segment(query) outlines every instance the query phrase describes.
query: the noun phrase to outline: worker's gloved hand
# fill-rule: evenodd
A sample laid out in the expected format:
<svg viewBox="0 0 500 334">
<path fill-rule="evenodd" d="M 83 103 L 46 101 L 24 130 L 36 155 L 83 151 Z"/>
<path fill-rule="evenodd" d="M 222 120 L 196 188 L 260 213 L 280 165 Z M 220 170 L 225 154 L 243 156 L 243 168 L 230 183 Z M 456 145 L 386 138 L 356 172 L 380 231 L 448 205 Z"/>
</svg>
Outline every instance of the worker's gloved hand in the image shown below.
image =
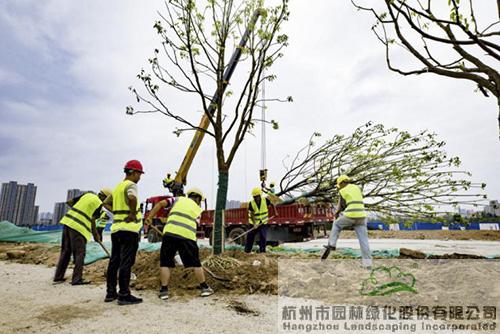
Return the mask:
<svg viewBox="0 0 500 334">
<path fill-rule="evenodd" d="M 148 226 L 152 224 L 152 219 L 149 217 L 144 220 L 145 225 L 149 225 Z"/>
</svg>

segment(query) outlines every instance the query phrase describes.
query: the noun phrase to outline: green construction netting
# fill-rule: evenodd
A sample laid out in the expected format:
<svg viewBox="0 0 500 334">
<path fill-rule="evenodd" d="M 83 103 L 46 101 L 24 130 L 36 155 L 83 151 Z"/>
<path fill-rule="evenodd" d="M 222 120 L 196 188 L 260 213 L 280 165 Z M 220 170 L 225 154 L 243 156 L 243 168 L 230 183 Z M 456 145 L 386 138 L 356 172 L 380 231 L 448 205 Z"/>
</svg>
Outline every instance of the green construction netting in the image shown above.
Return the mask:
<svg viewBox="0 0 500 334">
<path fill-rule="evenodd" d="M 0 221 L 0 241 L 9 242 L 24 242 L 47 243 L 61 243 L 61 231 L 34 231 L 29 228 L 19 227 L 7 221 Z"/>
<path fill-rule="evenodd" d="M 0 224 L 0 242 L 23 242 L 46 243 L 61 243 L 61 230 L 41 232 L 42 231 L 34 231 L 28 228 L 20 227 L 3 220 Z M 86 250 L 85 265 L 107 257 L 106 253 L 98 243 L 92 241 L 87 244 Z M 274 253 L 317 253 L 322 252 L 322 248 L 295 248 L 279 246 L 275 247 L 267 247 L 268 251 Z M 393 258 L 399 256 L 399 249 L 388 249 L 384 250 L 372 250 L 372 257 Z M 139 242 L 139 250 L 144 251 L 152 252 L 160 249 L 161 243 Z M 361 254 L 360 250 L 349 248 L 341 248 L 336 251 L 343 255 L 355 258 L 361 258 Z M 243 251 L 245 247 L 238 245 L 229 245 L 224 248 L 227 250 L 239 250 Z M 107 250 L 111 251 L 111 242 L 107 241 L 103 243 Z M 211 248 L 206 246 L 200 246 L 200 248 Z M 493 258 L 496 256 L 488 256 L 488 258 Z"/>
<path fill-rule="evenodd" d="M 0 224 L 0 242 L 21 242 L 44 243 L 61 243 L 62 230 L 52 231 L 34 231 L 28 228 L 15 226 L 15 225 L 7 221 L 2 221 Z M 106 253 L 98 243 L 92 241 L 87 243 L 86 250 L 85 264 L 90 264 L 100 259 L 103 259 L 107 257 Z M 148 251 L 154 251 L 159 249 L 162 243 L 156 243 L 140 242 L 139 246 L 139 250 Z M 111 251 L 111 242 L 108 241 L 103 243 L 107 250 Z"/>
</svg>

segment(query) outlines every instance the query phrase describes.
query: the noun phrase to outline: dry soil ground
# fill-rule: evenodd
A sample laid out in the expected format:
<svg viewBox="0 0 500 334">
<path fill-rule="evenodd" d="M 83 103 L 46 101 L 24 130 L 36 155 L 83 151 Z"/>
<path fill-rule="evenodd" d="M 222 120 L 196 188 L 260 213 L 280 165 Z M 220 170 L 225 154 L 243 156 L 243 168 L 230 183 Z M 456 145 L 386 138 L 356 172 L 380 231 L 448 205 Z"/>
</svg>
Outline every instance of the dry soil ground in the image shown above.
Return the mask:
<svg viewBox="0 0 500 334">
<path fill-rule="evenodd" d="M 352 304 L 417 304 L 486 303 L 497 304 L 500 299 L 499 262 L 495 260 L 416 260 L 421 254 L 409 252 L 411 259 L 396 265 L 415 275 L 418 294 L 403 292 L 381 297 L 367 297 L 360 294 L 360 284 L 371 273 L 358 267 L 360 262 L 334 254 L 326 264 L 317 266 L 319 254 L 257 254 L 247 255 L 238 251 L 230 251 L 225 254 L 238 262 L 233 268 L 211 267 L 212 271 L 230 281 L 220 281 L 209 276 L 208 281 L 216 291 L 215 295 L 205 299 L 200 298 L 192 274 L 187 270 L 177 267 L 173 274 L 171 287 L 172 299 L 165 303 L 155 297 L 158 286 L 158 252 L 140 252 L 133 270 L 137 277 L 133 284 L 135 292 L 146 299 L 143 304 L 120 308 L 116 303 L 103 303 L 106 259 L 85 267 L 85 276 L 93 281 L 93 285 L 74 287 L 68 284 L 53 286 L 51 280 L 59 250 L 59 245 L 0 243 L 0 333 L 90 333 L 163 333 L 171 331 L 177 333 L 264 333 L 277 332 L 280 309 L 277 292 L 290 298 L 314 300 L 323 303 Z M 486 231 L 439 231 L 400 232 L 383 232 L 385 236 L 401 238 L 444 238 L 464 240 L 500 240 L 500 232 Z M 202 260 L 210 259 L 209 250 L 203 250 Z M 375 260 L 376 265 L 389 264 L 381 260 Z M 375 231 L 370 237 L 377 238 L 381 232 Z M 341 236 L 349 238 L 349 231 Z"/>
</svg>

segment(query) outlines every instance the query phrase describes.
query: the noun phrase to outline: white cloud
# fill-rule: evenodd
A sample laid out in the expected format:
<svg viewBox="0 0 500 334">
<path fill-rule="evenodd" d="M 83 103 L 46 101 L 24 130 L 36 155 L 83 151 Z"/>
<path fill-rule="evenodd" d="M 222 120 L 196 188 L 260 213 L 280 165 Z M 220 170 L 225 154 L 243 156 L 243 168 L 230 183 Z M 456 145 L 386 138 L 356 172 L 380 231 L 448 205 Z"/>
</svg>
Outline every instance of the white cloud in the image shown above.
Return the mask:
<svg viewBox="0 0 500 334">
<path fill-rule="evenodd" d="M 145 164 L 146 174 L 139 185 L 142 198 L 162 192 L 161 180 L 167 171 L 175 172 L 180 164 L 191 138 L 190 132 L 177 139 L 172 133 L 177 123 L 159 115 L 125 116 L 124 107 L 135 102 L 127 87 L 138 83 L 135 76 L 158 44 L 152 25 L 164 2 L 117 1 L 70 2 L 61 0 L 43 1 L 24 1 L 15 9 L 3 7 L 0 19 L 8 22 L 13 34 L 33 51 L 33 57 L 53 57 L 54 53 L 62 50 L 69 56 L 67 85 L 86 88 L 74 99 L 63 103 L 49 99 L 18 101 L 4 101 L 0 115 L 10 121 L 0 126 L 1 133 L 12 137 L 20 148 L 18 154 L 1 156 L 2 182 L 14 179 L 24 182 L 35 182 L 39 187 L 37 199 L 43 211 L 52 210 L 53 203 L 64 199 L 66 188 L 96 189 L 102 185 L 112 186 L 120 180 L 122 164 L 128 159 L 137 158 Z M 465 167 L 474 174 L 475 179 L 488 182 L 491 196 L 500 199 L 500 182 L 497 171 L 500 161 L 500 150 L 496 122 L 496 103 L 473 92 L 474 84 L 434 76 L 402 77 L 388 71 L 385 64 L 383 48 L 370 31 L 371 18 L 354 10 L 349 2 L 316 1 L 313 7 L 310 2 L 294 1 L 291 5 L 292 14 L 285 28 L 290 37 L 290 45 L 274 70 L 279 78 L 266 88 L 268 96 L 294 96 L 295 103 L 269 105 L 269 118 L 280 122 L 280 131 L 268 130 L 268 167 L 271 179 L 278 180 L 283 171 L 281 160 L 305 144 L 313 131 L 323 132 L 325 138 L 337 133 L 348 133 L 358 126 L 370 120 L 412 131 L 431 129 L 447 142 L 450 153 L 461 156 Z M 260 131 L 255 130 L 257 137 L 250 136 L 241 148 L 231 169 L 229 198 L 246 199 L 251 188 L 257 184 L 260 165 Z M 204 189 L 213 204 L 217 182 L 213 144 L 211 138 L 207 137 L 193 165 L 188 180 Z M 169 102 L 197 122 L 199 106 L 197 100 L 164 91 Z M 16 75 L 14 70 L 0 71 L 0 77 Z"/>
</svg>

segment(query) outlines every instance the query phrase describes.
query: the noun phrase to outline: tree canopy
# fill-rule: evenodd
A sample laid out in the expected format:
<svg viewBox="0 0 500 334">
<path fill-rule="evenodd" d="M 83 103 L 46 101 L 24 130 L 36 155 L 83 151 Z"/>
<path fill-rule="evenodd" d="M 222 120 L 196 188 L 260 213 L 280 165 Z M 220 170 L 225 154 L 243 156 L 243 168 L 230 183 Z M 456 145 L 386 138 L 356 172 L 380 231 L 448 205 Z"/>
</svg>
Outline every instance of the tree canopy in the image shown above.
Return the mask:
<svg viewBox="0 0 500 334">
<path fill-rule="evenodd" d="M 358 10 L 370 12 L 376 20 L 371 30 L 385 47 L 386 62 L 389 69 L 402 75 L 419 75 L 431 73 L 451 78 L 471 81 L 475 83 L 478 91 L 487 97 L 491 95 L 495 98 L 498 114 L 499 139 L 500 137 L 500 75 L 498 71 L 500 67 L 500 1 L 445 0 L 350 0 Z M 409 58 L 398 57 L 397 50 L 405 50 Z"/>
<path fill-rule="evenodd" d="M 336 186 L 336 180 L 339 175 L 346 174 L 361 187 L 366 200 L 367 209 L 384 217 L 397 217 L 432 218 L 439 214 L 450 211 L 451 206 L 462 205 L 478 205 L 486 198 L 483 191 L 487 184 L 470 181 L 471 173 L 460 169 L 461 163 L 459 157 L 449 156 L 444 150 L 445 142 L 438 139 L 436 134 L 426 131 L 414 134 L 394 128 L 387 128 L 380 124 L 368 123 L 359 127 L 350 136 L 336 135 L 319 146 L 315 144 L 321 135 L 317 133 L 313 134 L 308 144 L 304 147 L 292 158 L 285 159 L 286 172 L 280 182 L 280 189 L 277 195 L 288 201 L 303 197 L 316 201 L 336 201 L 339 195 Z"/>
</svg>

